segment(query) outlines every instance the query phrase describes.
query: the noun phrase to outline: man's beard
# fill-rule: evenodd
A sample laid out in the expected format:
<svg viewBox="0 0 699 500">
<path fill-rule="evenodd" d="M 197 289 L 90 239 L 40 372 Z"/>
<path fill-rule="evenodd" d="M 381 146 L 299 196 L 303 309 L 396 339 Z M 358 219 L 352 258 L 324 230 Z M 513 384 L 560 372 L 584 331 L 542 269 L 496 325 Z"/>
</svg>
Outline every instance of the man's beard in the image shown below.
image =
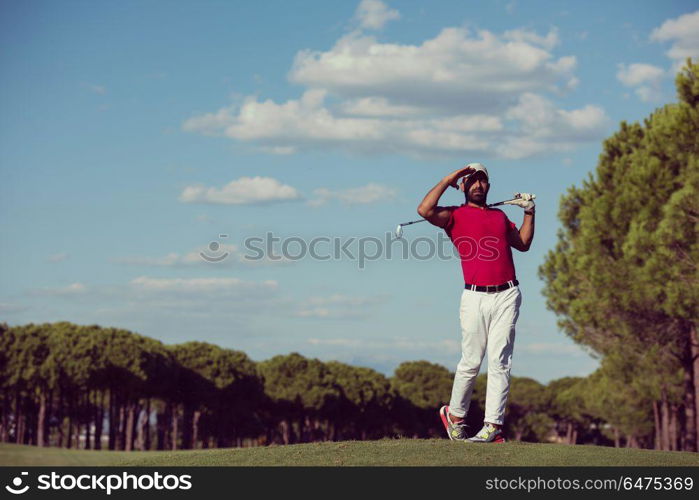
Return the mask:
<svg viewBox="0 0 699 500">
<path fill-rule="evenodd" d="M 483 191 L 475 191 L 468 194 L 468 201 L 469 201 L 478 205 L 485 205 L 486 203 L 487 197 L 487 193 Z"/>
</svg>

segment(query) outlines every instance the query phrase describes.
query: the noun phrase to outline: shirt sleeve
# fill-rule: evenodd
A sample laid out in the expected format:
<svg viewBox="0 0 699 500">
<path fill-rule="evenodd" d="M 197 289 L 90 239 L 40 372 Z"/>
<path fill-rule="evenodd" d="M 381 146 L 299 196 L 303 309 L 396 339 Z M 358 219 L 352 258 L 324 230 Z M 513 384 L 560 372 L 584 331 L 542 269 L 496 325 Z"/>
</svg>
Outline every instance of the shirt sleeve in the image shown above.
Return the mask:
<svg viewBox="0 0 699 500">
<path fill-rule="evenodd" d="M 516 224 L 513 222 L 509 220 L 510 219 L 506 217 L 506 222 L 510 229 L 516 229 Z"/>
<path fill-rule="evenodd" d="M 444 229 L 447 235 L 451 237 L 451 231 L 452 231 L 455 220 L 454 219 L 454 214 L 456 210 L 459 207 L 453 206 L 449 206 L 451 207 L 447 207 L 450 211 L 450 215 L 449 219 L 447 223 L 444 227 Z"/>
</svg>

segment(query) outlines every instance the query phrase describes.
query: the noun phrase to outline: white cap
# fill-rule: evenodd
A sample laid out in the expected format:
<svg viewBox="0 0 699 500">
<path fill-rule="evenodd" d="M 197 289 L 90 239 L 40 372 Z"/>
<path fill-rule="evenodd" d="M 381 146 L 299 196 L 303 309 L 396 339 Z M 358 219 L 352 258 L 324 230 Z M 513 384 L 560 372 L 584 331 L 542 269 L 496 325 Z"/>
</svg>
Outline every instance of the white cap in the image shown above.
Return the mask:
<svg viewBox="0 0 699 500">
<path fill-rule="evenodd" d="M 484 165 L 480 163 L 470 163 L 464 166 L 466 167 L 464 168 L 469 167 L 474 169 L 474 172 L 465 177 L 467 177 L 474 174 L 479 171 L 483 172 L 489 180 L 489 178 L 488 171 Z"/>
</svg>

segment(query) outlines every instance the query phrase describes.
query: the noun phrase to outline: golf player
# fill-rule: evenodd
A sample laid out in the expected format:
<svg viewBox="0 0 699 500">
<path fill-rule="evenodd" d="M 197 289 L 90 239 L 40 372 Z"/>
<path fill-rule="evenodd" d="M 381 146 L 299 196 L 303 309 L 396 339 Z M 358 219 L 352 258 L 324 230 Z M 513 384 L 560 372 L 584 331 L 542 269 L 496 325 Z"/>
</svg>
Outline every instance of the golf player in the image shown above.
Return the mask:
<svg viewBox="0 0 699 500">
<path fill-rule="evenodd" d="M 439 413 L 450 439 L 474 442 L 504 442 L 502 428 L 507 398 L 510 386 L 510 374 L 516 323 L 522 298 L 515 272 L 511 248 L 524 252 L 530 248 L 534 233 L 535 196 L 525 193 L 515 193 L 515 199 L 506 203 L 524 208 L 524 220 L 519 230 L 501 210 L 487 207 L 487 197 L 490 186 L 487 168 L 479 163 L 471 163 L 443 178 L 424 198 L 418 208 L 418 213 L 432 224 L 444 229 L 459 252 L 465 284 L 460 303 L 460 322 L 462 331 L 461 358 L 456 369 L 450 403 L 440 409 Z M 475 382 L 486 351 L 488 355 L 488 369 L 484 427 L 469 439 L 465 422 Z M 437 205 L 442 194 L 449 186 L 461 189 L 465 193 L 466 203 L 460 206 L 441 207 Z"/>
</svg>

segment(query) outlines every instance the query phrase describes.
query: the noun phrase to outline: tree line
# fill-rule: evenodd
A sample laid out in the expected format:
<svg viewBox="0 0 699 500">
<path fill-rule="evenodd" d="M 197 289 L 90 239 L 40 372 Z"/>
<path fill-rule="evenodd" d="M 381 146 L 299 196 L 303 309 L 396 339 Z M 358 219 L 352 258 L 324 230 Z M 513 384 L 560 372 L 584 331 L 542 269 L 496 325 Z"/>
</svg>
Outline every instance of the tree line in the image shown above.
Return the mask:
<svg viewBox="0 0 699 500">
<path fill-rule="evenodd" d="M 699 233 L 699 66 L 689 61 L 675 79 L 679 101 L 659 108 L 641 123 L 621 123 L 620 129 L 605 141 L 596 170 L 579 186 L 572 186 L 561 200 L 559 215 L 562 224 L 556 248 L 549 252 L 539 273 L 546 285 L 544 291 L 549 308 L 558 314 L 560 327 L 575 341 L 602 358 L 602 368 L 587 381 L 591 388 L 590 402 L 607 421 L 614 421 L 619 431 L 645 444 L 652 439 L 656 448 L 696 451 L 699 431 L 699 337 L 696 330 L 699 317 L 699 247 L 697 237 Z"/>
<path fill-rule="evenodd" d="M 444 367 L 425 361 L 403 362 L 390 378 L 372 369 L 332 361 L 324 362 L 294 353 L 259 362 L 252 361 L 245 353 L 202 342 L 169 345 L 123 329 L 60 322 L 11 326 L 0 324 L 0 441 L 13 443 L 72 448 L 123 450 L 166 450 L 284 444 L 315 441 L 401 437 L 421 438 L 442 437 L 444 432 L 436 410 L 449 399 L 454 374 Z M 505 428 L 509 439 L 642 447 L 661 447 L 648 420 L 651 416 L 620 391 L 614 375 L 602 369 L 589 378 L 567 377 L 544 385 L 530 378 L 513 377 Z M 467 422 L 475 432 L 483 421 L 486 374 L 478 377 Z M 680 438 L 676 424 L 671 437 L 679 447 Z"/>
</svg>

